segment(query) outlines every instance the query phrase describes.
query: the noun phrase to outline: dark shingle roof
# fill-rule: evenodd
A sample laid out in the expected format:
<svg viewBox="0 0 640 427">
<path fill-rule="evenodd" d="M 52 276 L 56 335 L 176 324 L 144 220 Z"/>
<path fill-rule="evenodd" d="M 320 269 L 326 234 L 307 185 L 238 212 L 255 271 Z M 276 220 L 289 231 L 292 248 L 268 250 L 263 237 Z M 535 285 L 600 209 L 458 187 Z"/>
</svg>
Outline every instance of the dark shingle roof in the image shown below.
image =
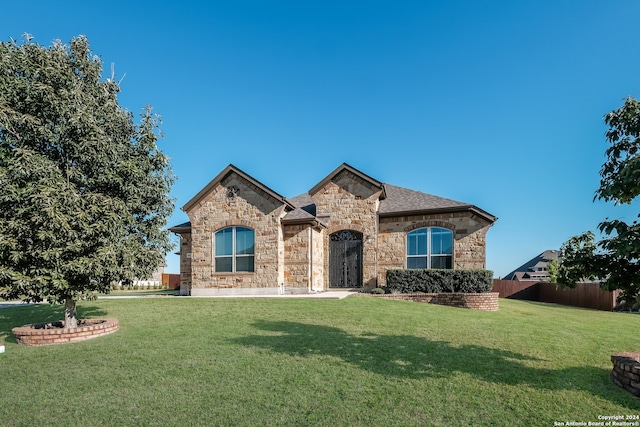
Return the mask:
<svg viewBox="0 0 640 427">
<path fill-rule="evenodd" d="M 286 200 L 294 209 L 288 212 L 283 218 L 283 223 L 312 223 L 316 225 L 325 226 L 326 228 L 327 224 L 321 219 L 316 217 L 316 206 L 312 198 L 308 193 L 305 193 Z"/>
<path fill-rule="evenodd" d="M 170 228 L 168 230 L 174 233 L 179 233 L 192 230 L 191 229 L 191 223 L 192 222 L 188 221 Z"/>
<path fill-rule="evenodd" d="M 440 197 L 417 191 L 388 184 L 384 184 L 386 191 L 387 198 L 380 201 L 379 210 L 379 215 L 387 215 L 420 211 L 441 210 L 456 208 L 458 209 L 472 207 L 469 204 Z"/>
<path fill-rule="evenodd" d="M 283 218 L 284 221 L 301 220 L 308 220 L 313 219 L 316 217 L 315 216 L 302 209 L 298 208 L 288 212 Z"/>
<path fill-rule="evenodd" d="M 315 211 L 315 203 L 309 193 L 305 193 L 303 194 L 302 194 L 292 198 L 288 198 L 287 201 L 292 205 L 297 208 L 303 208 L 308 207 L 313 205 Z"/>
</svg>

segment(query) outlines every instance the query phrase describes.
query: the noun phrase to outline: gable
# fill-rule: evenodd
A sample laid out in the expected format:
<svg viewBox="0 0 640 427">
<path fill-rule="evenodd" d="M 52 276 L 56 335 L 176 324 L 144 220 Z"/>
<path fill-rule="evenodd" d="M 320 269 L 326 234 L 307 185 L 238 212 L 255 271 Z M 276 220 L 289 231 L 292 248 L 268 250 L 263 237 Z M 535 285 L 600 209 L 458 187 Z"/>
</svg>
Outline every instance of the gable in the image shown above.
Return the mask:
<svg viewBox="0 0 640 427">
<path fill-rule="evenodd" d="M 365 199 L 378 192 L 382 191 L 381 198 L 385 197 L 383 184 L 345 163 L 344 163 L 336 169 L 321 181 L 308 192 L 312 197 L 323 189 L 331 182 L 332 182 L 345 191 L 353 195 L 357 198 Z"/>
<path fill-rule="evenodd" d="M 193 209 L 208 196 L 222 187 L 227 199 L 230 201 L 237 197 L 241 197 L 249 203 L 257 207 L 265 214 L 283 205 L 293 208 L 286 200 L 285 198 L 233 165 L 230 164 L 189 201 L 181 209 L 187 213 Z"/>
</svg>

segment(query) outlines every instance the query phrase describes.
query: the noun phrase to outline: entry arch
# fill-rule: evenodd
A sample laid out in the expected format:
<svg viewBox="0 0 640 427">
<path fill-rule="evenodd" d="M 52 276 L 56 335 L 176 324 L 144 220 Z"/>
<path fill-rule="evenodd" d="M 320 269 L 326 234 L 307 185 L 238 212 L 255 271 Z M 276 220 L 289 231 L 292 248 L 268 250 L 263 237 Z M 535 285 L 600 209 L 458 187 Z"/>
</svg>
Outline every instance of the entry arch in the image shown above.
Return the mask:
<svg viewBox="0 0 640 427">
<path fill-rule="evenodd" d="M 358 288 L 363 286 L 363 233 L 355 230 L 343 229 L 335 232 L 329 235 L 329 288 Z"/>
</svg>

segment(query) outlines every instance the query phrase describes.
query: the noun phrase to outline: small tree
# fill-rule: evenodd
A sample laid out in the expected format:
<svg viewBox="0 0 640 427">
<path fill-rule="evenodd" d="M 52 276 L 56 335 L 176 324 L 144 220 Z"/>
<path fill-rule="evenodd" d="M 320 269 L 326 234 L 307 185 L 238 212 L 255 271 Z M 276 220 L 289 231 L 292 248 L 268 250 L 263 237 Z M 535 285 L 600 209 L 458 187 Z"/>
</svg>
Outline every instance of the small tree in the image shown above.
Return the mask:
<svg viewBox="0 0 640 427">
<path fill-rule="evenodd" d="M 95 292 L 109 292 L 113 283 L 130 281 L 137 277 L 148 277 L 164 260 L 164 256 L 171 247 L 167 230 L 163 229 L 173 208 L 169 193 L 174 178 L 167 158 L 157 147 L 159 120 L 148 106 L 142 111 L 140 124 L 134 123 L 133 115 L 119 106 L 117 99 L 119 85 L 112 79 L 102 79 L 102 61 L 91 53 L 88 40 L 83 36 L 72 39 L 68 46 L 58 41 L 48 48 L 33 43 L 28 35 L 27 40 L 20 44 L 13 41 L 0 43 L 0 205 L 0 297 L 35 302 L 65 303 L 65 328 L 77 327 L 76 301 L 92 297 Z"/>
<path fill-rule="evenodd" d="M 551 267 L 552 280 L 567 286 L 574 287 L 579 280 L 601 279 L 603 288 L 610 290 L 621 289 L 620 298 L 629 302 L 636 300 L 640 292 L 640 224 L 637 220 L 629 224 L 619 220 L 605 220 L 599 224 L 598 228 L 606 237 L 596 243 L 594 233 L 588 232 L 572 238 L 563 244 L 561 250 L 561 263 Z M 605 117 L 605 123 L 610 127 L 605 136 L 611 145 L 606 151 L 607 159 L 600 170 L 601 182 L 594 198 L 618 204 L 631 204 L 640 193 L 640 103 L 630 96 L 620 109 L 608 113 Z"/>
</svg>

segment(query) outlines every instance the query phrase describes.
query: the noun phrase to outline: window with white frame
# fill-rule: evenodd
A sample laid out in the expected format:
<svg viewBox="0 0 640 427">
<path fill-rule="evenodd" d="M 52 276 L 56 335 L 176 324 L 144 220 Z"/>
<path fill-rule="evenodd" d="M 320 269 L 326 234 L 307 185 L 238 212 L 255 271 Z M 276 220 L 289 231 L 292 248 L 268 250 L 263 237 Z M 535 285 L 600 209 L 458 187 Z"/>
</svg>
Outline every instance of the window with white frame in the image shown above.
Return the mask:
<svg viewBox="0 0 640 427">
<path fill-rule="evenodd" d="M 215 233 L 214 241 L 215 249 L 215 272 L 254 272 L 254 231 L 249 228 L 237 226 L 222 229 Z"/>
<path fill-rule="evenodd" d="M 435 227 L 428 227 L 415 230 L 407 234 L 407 268 L 412 269 L 453 269 L 453 234 L 451 230 Z"/>
</svg>

